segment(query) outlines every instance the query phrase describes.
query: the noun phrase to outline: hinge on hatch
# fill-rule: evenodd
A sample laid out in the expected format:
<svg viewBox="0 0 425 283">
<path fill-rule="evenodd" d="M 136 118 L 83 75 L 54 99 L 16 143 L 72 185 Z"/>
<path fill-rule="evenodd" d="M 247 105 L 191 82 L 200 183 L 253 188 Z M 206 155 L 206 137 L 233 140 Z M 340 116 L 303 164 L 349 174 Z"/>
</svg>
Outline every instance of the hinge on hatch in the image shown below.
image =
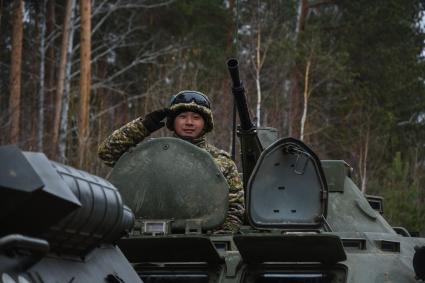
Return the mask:
<svg viewBox="0 0 425 283">
<path fill-rule="evenodd" d="M 172 220 L 141 220 L 141 234 L 146 235 L 150 235 L 154 236 L 159 235 L 166 235 L 170 233 L 171 229 L 171 224 Z"/>
<path fill-rule="evenodd" d="M 186 219 L 185 234 L 201 234 L 202 232 L 201 224 L 201 220 L 197 219 L 188 219 L 187 221 Z"/>
<path fill-rule="evenodd" d="M 294 146 L 289 145 L 285 148 L 286 152 L 290 153 L 291 154 L 296 155 L 296 160 L 294 165 L 293 166 L 293 170 L 295 174 L 299 175 L 303 175 L 306 169 L 308 163 L 311 158 L 311 155 L 304 151 Z"/>
</svg>

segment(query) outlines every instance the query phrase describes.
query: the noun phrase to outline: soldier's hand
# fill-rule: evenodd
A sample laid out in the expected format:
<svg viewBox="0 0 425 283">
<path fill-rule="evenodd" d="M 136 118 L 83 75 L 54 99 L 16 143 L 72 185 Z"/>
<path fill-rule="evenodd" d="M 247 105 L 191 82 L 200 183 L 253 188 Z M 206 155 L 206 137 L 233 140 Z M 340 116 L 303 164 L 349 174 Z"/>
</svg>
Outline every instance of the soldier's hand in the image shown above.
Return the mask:
<svg viewBox="0 0 425 283">
<path fill-rule="evenodd" d="M 160 109 L 152 112 L 146 115 L 142 121 L 143 124 L 146 128 L 148 131 L 153 132 L 161 128 L 165 125 L 165 122 L 161 121 L 166 118 L 169 111 L 168 108 L 163 108 L 165 109 Z"/>
</svg>

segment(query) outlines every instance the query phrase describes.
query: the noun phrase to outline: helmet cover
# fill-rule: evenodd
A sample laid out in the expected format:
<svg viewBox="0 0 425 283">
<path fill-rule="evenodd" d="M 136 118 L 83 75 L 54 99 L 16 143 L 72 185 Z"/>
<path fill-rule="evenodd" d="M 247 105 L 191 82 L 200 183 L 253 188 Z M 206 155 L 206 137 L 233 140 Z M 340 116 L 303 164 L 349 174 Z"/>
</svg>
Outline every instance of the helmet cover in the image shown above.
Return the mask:
<svg viewBox="0 0 425 283">
<path fill-rule="evenodd" d="M 205 133 L 210 132 L 214 127 L 212 111 L 211 110 L 210 102 L 207 96 L 200 92 L 196 91 L 188 90 L 184 90 L 174 95 L 171 99 L 169 110 L 170 110 L 167 120 L 166 124 L 168 129 L 174 131 L 174 119 L 181 113 L 191 111 L 199 114 L 203 117 L 205 124 L 203 131 Z"/>
</svg>

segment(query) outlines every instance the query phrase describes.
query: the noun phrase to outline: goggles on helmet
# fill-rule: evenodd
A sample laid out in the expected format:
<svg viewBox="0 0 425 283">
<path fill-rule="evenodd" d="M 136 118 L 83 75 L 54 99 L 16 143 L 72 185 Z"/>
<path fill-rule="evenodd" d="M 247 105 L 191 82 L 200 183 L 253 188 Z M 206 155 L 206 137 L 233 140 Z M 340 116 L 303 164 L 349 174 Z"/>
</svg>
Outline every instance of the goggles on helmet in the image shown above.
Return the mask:
<svg viewBox="0 0 425 283">
<path fill-rule="evenodd" d="M 187 104 L 193 102 L 197 104 L 198 105 L 203 106 L 209 109 L 211 108 L 210 103 L 207 97 L 203 94 L 199 92 L 195 91 L 182 91 L 175 95 L 171 98 L 170 106 L 171 106 L 182 103 Z"/>
</svg>

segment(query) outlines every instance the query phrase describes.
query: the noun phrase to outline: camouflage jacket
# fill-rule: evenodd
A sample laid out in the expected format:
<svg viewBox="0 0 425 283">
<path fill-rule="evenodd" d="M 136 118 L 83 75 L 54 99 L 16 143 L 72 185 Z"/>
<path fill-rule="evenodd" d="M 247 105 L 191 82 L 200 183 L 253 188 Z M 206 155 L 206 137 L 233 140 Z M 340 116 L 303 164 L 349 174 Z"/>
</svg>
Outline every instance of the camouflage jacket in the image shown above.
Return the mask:
<svg viewBox="0 0 425 283">
<path fill-rule="evenodd" d="M 215 233 L 236 232 L 243 221 L 244 213 L 244 193 L 241 180 L 235 164 L 228 153 L 215 147 L 210 144 L 206 143 L 205 136 L 193 142 L 193 143 L 209 152 L 213 158 L 226 179 L 229 186 L 229 206 L 227 215 L 224 224 L 214 231 Z M 118 159 L 131 147 L 137 145 L 151 134 L 144 126 L 141 118 L 137 118 L 115 131 L 101 143 L 98 150 L 98 154 L 107 166 L 113 166 Z"/>
</svg>

